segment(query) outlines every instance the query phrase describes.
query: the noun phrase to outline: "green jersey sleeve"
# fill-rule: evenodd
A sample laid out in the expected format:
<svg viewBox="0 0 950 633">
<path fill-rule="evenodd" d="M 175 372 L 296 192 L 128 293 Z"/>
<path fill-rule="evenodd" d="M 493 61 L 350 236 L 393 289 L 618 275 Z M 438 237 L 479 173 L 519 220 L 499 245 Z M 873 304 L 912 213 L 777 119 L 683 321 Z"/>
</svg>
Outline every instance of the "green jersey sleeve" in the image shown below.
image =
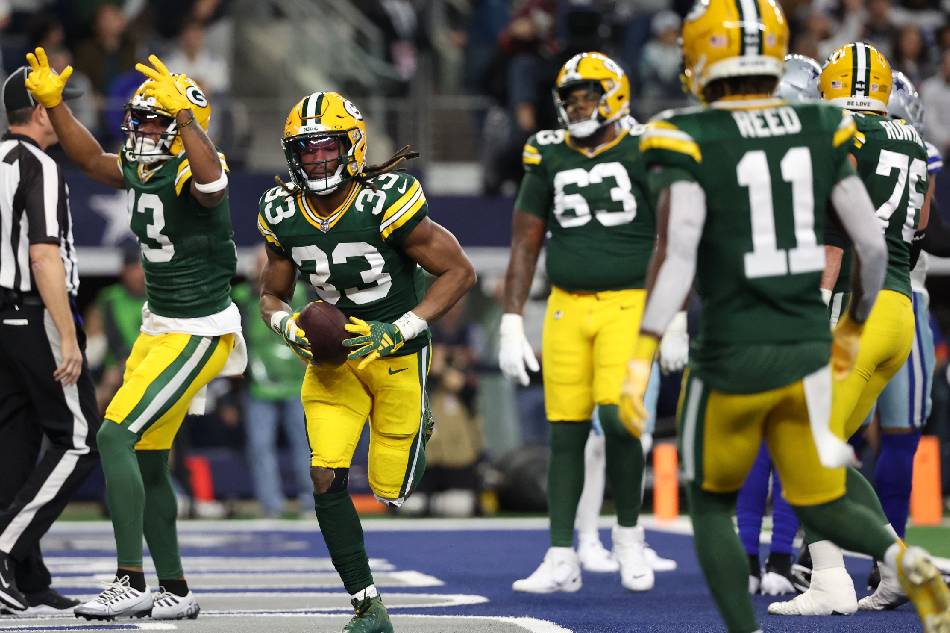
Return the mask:
<svg viewBox="0 0 950 633">
<path fill-rule="evenodd" d="M 856 175 L 856 172 L 848 157 L 857 141 L 856 137 L 857 131 L 855 122 L 851 114 L 845 110 L 839 110 L 840 114 L 829 108 L 832 120 L 830 124 L 836 126 L 832 138 L 832 151 L 835 158 L 834 163 L 837 167 L 833 181 L 834 185 L 852 175 Z"/>
<path fill-rule="evenodd" d="M 398 246 L 428 214 L 427 201 L 420 182 L 410 174 L 399 172 L 389 172 L 372 179 L 372 184 L 382 187 L 378 190 L 385 195 L 379 226 L 380 234 L 385 242 Z"/>
<path fill-rule="evenodd" d="M 283 187 L 276 186 L 264 192 L 259 201 L 259 211 L 257 227 L 265 241 L 268 248 L 273 252 L 286 259 L 290 259 L 290 255 L 283 246 L 274 228 L 281 220 L 288 218 L 295 213 L 293 199 Z"/>
<path fill-rule="evenodd" d="M 174 182 L 175 184 L 176 195 L 181 196 L 183 191 L 187 192 L 185 187 L 192 176 L 191 166 L 188 159 L 186 158 L 179 164 Z M 226 173 L 230 171 L 223 153 L 218 152 L 218 156 L 222 170 Z"/>
<path fill-rule="evenodd" d="M 648 185 L 650 198 L 654 205 L 661 191 L 678 181 L 699 181 L 699 169 L 702 159 L 700 147 L 690 134 L 683 130 L 667 114 L 660 114 L 648 123 L 640 139 L 640 149 L 648 167 Z"/>
<path fill-rule="evenodd" d="M 552 207 L 553 195 L 552 182 L 546 173 L 546 167 L 543 163 L 543 156 L 536 135 L 532 135 L 526 143 L 523 150 L 522 161 L 524 172 L 515 203 L 515 209 L 522 211 L 546 220 Z"/>
</svg>

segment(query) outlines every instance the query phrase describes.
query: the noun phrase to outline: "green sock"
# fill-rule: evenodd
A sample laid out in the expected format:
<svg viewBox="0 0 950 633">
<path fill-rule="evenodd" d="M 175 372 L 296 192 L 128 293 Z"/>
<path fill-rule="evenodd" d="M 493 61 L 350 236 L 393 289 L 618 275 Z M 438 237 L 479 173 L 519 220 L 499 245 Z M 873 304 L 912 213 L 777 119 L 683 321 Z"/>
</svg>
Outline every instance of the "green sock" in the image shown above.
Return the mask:
<svg viewBox="0 0 950 633">
<path fill-rule="evenodd" d="M 97 443 L 106 484 L 106 496 L 112 520 L 116 545 L 118 567 L 123 568 L 141 567 L 143 559 L 143 521 L 145 501 L 145 493 L 143 481 L 134 449 L 138 437 L 123 426 L 109 420 L 104 420 L 97 434 Z"/>
<path fill-rule="evenodd" d="M 170 478 L 168 460 L 169 450 L 136 451 L 145 491 L 144 524 L 144 535 L 159 579 L 179 579 L 183 577 L 183 572 L 178 543 L 176 522 L 177 514 L 177 502 Z"/>
<path fill-rule="evenodd" d="M 868 525 L 883 526 L 889 523 L 876 493 L 871 485 L 859 471 L 849 466 L 846 470 L 846 491 L 844 499 L 864 510 L 863 514 Z M 815 526 L 810 526 L 803 519 L 804 535 L 804 543 L 810 544 L 820 540 L 831 540 L 840 546 L 853 551 L 865 551 L 856 549 L 840 544 L 820 523 L 812 521 Z M 868 513 L 873 516 L 873 520 L 867 520 Z M 889 543 L 893 543 L 893 538 L 891 534 Z M 822 517 L 817 521 L 827 520 Z M 813 508 L 818 506 L 810 506 L 807 508 Z"/>
<path fill-rule="evenodd" d="M 719 494 L 703 491 L 698 484 L 690 483 L 687 487 L 690 514 L 693 526 L 694 540 L 698 558 L 709 588 L 730 633 L 751 633 L 759 630 L 748 588 L 748 560 L 733 523 L 737 493 Z"/>
<path fill-rule="evenodd" d="M 333 564 L 341 578 L 347 591 L 352 595 L 375 583 L 368 562 L 361 524 L 351 498 L 346 490 L 314 495 L 316 516 Z"/>
<path fill-rule="evenodd" d="M 548 495 L 551 547 L 572 547 L 574 540 L 574 525 L 577 507 L 584 484 L 584 456 L 586 443 L 591 427 L 591 422 L 555 422 L 550 424 L 550 460 L 548 470 Z"/>
<path fill-rule="evenodd" d="M 631 435 L 624 427 L 619 417 L 619 407 L 615 405 L 598 405 L 598 412 L 605 438 L 606 471 L 615 503 L 618 524 L 623 527 L 633 527 L 637 525 L 642 503 L 642 484 L 644 469 L 644 459 L 641 441 Z"/>
<path fill-rule="evenodd" d="M 875 514 L 863 505 L 856 503 L 848 495 L 831 502 L 813 506 L 794 506 L 795 511 L 806 530 L 806 539 L 809 544 L 819 540 L 830 540 L 841 548 L 873 556 L 877 560 L 883 560 L 886 550 L 895 543 L 895 537 L 884 528 L 885 522 L 878 519 Z"/>
</svg>

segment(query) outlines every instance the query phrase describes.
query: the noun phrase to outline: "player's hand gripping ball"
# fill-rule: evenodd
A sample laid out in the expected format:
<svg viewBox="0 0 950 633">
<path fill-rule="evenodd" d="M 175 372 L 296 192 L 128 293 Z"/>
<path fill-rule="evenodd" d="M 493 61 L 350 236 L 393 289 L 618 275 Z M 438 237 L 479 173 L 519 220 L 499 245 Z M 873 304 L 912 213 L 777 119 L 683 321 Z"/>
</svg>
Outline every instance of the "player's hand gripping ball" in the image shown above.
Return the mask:
<svg viewBox="0 0 950 633">
<path fill-rule="evenodd" d="M 343 344 L 343 340 L 349 336 L 346 330 L 347 319 L 339 309 L 328 303 L 321 301 L 314 301 L 307 305 L 299 314 L 297 324 L 305 332 L 313 357 L 313 362 L 320 365 L 339 366 L 345 362 L 349 351 Z"/>
</svg>

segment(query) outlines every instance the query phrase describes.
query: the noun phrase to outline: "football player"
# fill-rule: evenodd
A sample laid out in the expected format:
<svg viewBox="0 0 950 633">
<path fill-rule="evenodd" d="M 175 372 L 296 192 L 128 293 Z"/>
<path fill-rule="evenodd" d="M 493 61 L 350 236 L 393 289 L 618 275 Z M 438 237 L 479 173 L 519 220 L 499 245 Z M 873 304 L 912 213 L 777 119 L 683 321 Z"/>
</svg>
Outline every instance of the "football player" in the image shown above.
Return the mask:
<svg viewBox="0 0 950 633">
<path fill-rule="evenodd" d="M 884 234 L 888 250 L 888 263 L 885 283 L 865 326 L 855 368 L 845 379 L 835 385 L 831 422 L 835 432 L 849 438 L 860 428 L 885 386 L 907 362 L 915 337 L 915 318 L 910 277 L 910 250 L 916 229 L 926 227 L 931 191 L 928 185 L 927 149 L 917 130 L 905 120 L 887 117 L 887 106 L 893 80 L 889 62 L 877 49 L 863 42 L 852 42 L 832 52 L 825 64 L 819 81 L 822 98 L 851 112 L 858 128 L 849 149 L 849 161 L 855 166 L 876 210 L 877 225 Z M 813 568 L 809 590 L 791 601 L 769 605 L 770 613 L 786 615 L 829 615 L 833 613 L 852 613 L 858 608 L 854 586 L 844 566 L 843 554 L 833 543 L 806 529 L 805 536 Z M 875 512 L 875 521 L 897 536 L 882 508 L 881 502 L 868 481 L 854 468 L 848 468 L 848 495 Z M 848 275 L 849 264 L 842 265 L 844 250 L 831 243 L 826 250 L 827 263 L 821 284 L 826 298 L 840 277 Z M 859 330 L 844 312 L 836 319 L 843 303 L 840 293 L 831 306 L 837 332 L 855 337 Z M 899 589 L 898 580 L 885 565 L 881 570 L 882 577 L 895 592 Z M 901 446 L 905 452 L 907 436 L 887 443 Z"/>
<path fill-rule="evenodd" d="M 876 407 L 881 433 L 879 453 L 875 462 L 874 486 L 888 520 L 900 537 L 904 538 L 909 510 L 914 459 L 922 428 L 930 414 L 932 382 L 935 358 L 933 335 L 930 327 L 929 296 L 925 285 L 928 265 L 927 252 L 920 252 L 922 240 L 919 231 L 913 242 L 911 260 L 918 258 L 910 273 L 915 323 L 915 338 L 907 361 L 880 394 Z M 917 91 L 910 80 L 900 71 L 892 71 L 893 85 L 888 103 L 888 115 L 893 119 L 903 119 L 923 134 L 923 108 Z M 858 608 L 862 610 L 877 610 L 892 609 L 907 601 L 887 567 L 880 567 L 882 578 L 874 593 L 858 601 Z M 942 158 L 937 148 L 924 139 L 928 157 L 929 192 L 932 198 L 937 175 L 942 169 Z M 938 216 L 932 209 L 928 219 L 928 228 Z M 874 416 L 873 411 L 866 423 Z"/>
<path fill-rule="evenodd" d="M 792 545 L 799 523 L 790 505 L 781 495 L 781 483 L 767 450 L 764 446 L 760 451 L 737 498 L 737 527 L 750 562 L 749 592 L 767 595 L 779 595 L 796 592 L 792 580 Z M 820 99 L 818 84 L 821 69 L 816 60 L 803 55 L 786 55 L 783 73 L 775 95 L 790 102 L 813 101 Z M 763 571 L 759 561 L 760 537 L 762 522 L 770 489 L 770 479 L 773 504 L 773 525 L 769 556 Z"/>
<path fill-rule="evenodd" d="M 66 154 L 94 181 L 127 191 L 131 228 L 140 242 L 147 289 L 141 332 L 127 360 L 123 383 L 109 405 L 97 437 L 116 542 L 118 563 L 114 581 L 96 598 L 75 608 L 76 615 L 95 620 L 148 615 L 156 619 L 196 618 L 200 608 L 184 578 L 176 533 L 177 503 L 168 472 L 168 453 L 193 399 L 195 411 L 202 405 L 204 386 L 216 376 L 242 373 L 246 362 L 239 312 L 230 299 L 230 281 L 237 267 L 230 219 L 225 162 L 205 133 L 212 111 L 207 98 L 194 81 L 181 74 L 172 74 L 155 55 L 149 57 L 150 66 L 139 64 L 135 67 L 146 77 L 127 105 L 122 129 L 127 138 L 119 154 L 106 153 L 60 98 L 72 70 L 69 66 L 59 75 L 50 68 L 42 47 L 27 55 L 31 70 L 26 82 L 36 99 L 46 107 Z M 161 592 L 154 596 L 144 581 L 142 543 L 143 534 L 156 568 Z"/>
<path fill-rule="evenodd" d="M 539 369 L 524 333 L 522 313 L 545 234 L 550 231 L 546 252 L 546 272 L 553 286 L 547 307 L 543 337 L 545 407 L 551 430 L 548 481 L 550 546 L 540 566 L 532 574 L 513 583 L 514 591 L 541 593 L 579 590 L 582 570 L 572 544 L 575 516 L 584 481 L 585 451 L 595 406 L 605 440 L 606 469 L 617 508 L 617 523 L 612 530 L 613 549 L 624 588 L 644 592 L 654 586 L 654 572 L 646 556 L 643 527 L 638 526 L 644 459 L 640 438 L 625 432 L 618 415 L 618 396 L 625 362 L 631 352 L 644 301 L 643 281 L 655 238 L 653 212 L 645 193 L 646 172 L 637 147 L 641 126 L 623 125 L 629 114 L 630 90 L 628 78 L 616 62 L 599 52 L 584 52 L 569 59 L 557 74 L 553 97 L 562 129 L 541 131 L 530 137 L 523 149 L 524 175 L 515 204 L 511 253 L 505 280 L 504 311 L 500 327 L 499 364 L 504 374 L 527 385 L 527 368 Z M 685 333 L 685 315 L 680 315 L 681 330 Z"/>
<path fill-rule="evenodd" d="M 832 376 L 848 376 L 858 353 L 859 336 L 884 279 L 888 256 L 871 201 L 847 157 L 856 129 L 851 113 L 823 103 L 789 103 L 771 97 L 782 72 L 789 30 L 779 4 L 768 0 L 699 0 L 685 20 L 682 37 L 686 85 L 709 106 L 663 114 L 653 120 L 641 138 L 641 150 L 651 170 L 651 188 L 658 197 L 658 245 L 650 268 L 649 295 L 634 356 L 629 365 L 620 404 L 624 421 L 635 428 L 646 417 L 642 401 L 660 334 L 684 300 L 694 276 L 703 307 L 698 341 L 694 345 L 679 413 L 681 447 L 698 559 L 730 633 L 760 631 L 748 592 L 746 560 L 731 520 L 736 495 L 764 439 L 782 480 L 784 494 L 804 525 L 849 549 L 874 555 L 896 570 L 931 632 L 950 625 L 950 594 L 924 551 L 906 547 L 863 506 L 846 496 L 844 464 L 854 460 L 852 449 L 831 431 Z M 848 312 L 832 337 L 818 288 L 824 265 L 822 238 L 830 199 L 854 247 L 860 272 Z"/>
<path fill-rule="evenodd" d="M 368 480 L 377 500 L 397 509 L 418 485 L 425 467 L 425 446 L 433 427 L 427 402 L 426 379 L 431 355 L 429 325 L 457 302 L 475 282 L 475 271 L 453 235 L 428 217 L 427 199 L 418 180 L 394 169 L 414 154 L 405 148 L 381 166 L 366 166 L 367 139 L 364 117 L 354 104 L 336 92 L 316 92 L 296 102 L 286 118 L 282 141 L 292 185 L 275 187 L 262 194 L 257 225 L 267 244 L 267 262 L 261 276 L 261 316 L 300 356 L 312 357 L 307 338 L 298 325 L 289 303 L 298 273 L 313 286 L 320 299 L 339 308 L 351 321 L 345 328 L 354 335 L 343 342 L 352 349 L 347 361 L 338 367 L 318 362 L 308 365 L 301 391 L 311 451 L 311 469 L 317 520 L 332 561 L 352 599 L 355 615 L 342 630 L 347 633 L 390 633 L 393 629 L 370 572 L 361 525 L 347 488 L 350 463 L 367 419 L 370 425 Z M 436 277 L 427 289 L 423 270 Z"/>
</svg>

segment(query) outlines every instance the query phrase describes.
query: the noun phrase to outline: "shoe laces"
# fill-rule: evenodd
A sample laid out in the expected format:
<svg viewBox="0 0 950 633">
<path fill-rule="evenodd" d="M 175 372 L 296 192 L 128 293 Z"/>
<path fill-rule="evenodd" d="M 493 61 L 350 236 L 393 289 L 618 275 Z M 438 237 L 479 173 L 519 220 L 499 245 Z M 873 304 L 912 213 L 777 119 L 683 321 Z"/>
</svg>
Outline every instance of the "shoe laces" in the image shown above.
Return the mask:
<svg viewBox="0 0 950 633">
<path fill-rule="evenodd" d="M 159 595 L 155 600 L 155 605 L 165 607 L 169 607 L 177 605 L 181 597 L 168 591 L 164 587 L 160 587 Z"/>
<path fill-rule="evenodd" d="M 104 589 L 94 601 L 107 605 L 116 602 L 122 599 L 129 591 L 133 589 L 130 585 L 128 575 L 121 578 L 116 577 L 114 580 L 104 584 Z"/>
<path fill-rule="evenodd" d="M 356 616 L 359 617 L 363 615 L 368 611 L 372 604 L 372 598 L 368 596 L 362 599 L 358 598 L 353 598 L 351 601 L 351 605 L 353 606 Z"/>
</svg>

